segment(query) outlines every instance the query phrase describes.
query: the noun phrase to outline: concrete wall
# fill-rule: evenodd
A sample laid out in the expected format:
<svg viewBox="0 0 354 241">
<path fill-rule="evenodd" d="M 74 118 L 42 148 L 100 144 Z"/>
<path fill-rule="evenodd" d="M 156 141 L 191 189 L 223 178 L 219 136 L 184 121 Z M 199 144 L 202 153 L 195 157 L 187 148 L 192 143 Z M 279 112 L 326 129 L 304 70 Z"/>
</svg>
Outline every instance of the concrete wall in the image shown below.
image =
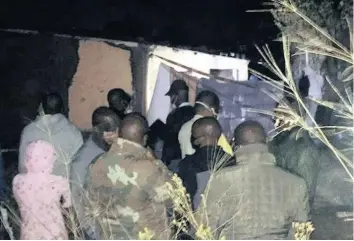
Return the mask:
<svg viewBox="0 0 354 241">
<path fill-rule="evenodd" d="M 78 52 L 80 60 L 69 91 L 69 115 L 74 124 L 83 129 L 87 129 L 91 128 L 91 116 L 93 111 L 98 107 L 103 105 L 107 105 L 107 94 L 110 89 L 115 88 L 122 88 L 128 93 L 132 94 L 132 75 L 130 61 L 131 54 L 129 50 L 125 50 L 120 48 L 111 46 L 104 42 L 96 41 L 90 41 L 80 40 Z"/>
</svg>

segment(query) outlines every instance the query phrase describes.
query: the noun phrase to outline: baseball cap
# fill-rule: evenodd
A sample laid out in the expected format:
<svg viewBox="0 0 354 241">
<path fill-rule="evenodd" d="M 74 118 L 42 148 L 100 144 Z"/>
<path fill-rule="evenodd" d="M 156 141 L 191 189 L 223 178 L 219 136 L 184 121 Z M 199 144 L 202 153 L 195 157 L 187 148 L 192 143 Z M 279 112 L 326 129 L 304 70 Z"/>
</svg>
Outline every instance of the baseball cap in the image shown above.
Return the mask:
<svg viewBox="0 0 354 241">
<path fill-rule="evenodd" d="M 172 96 L 172 95 L 177 93 L 180 90 L 187 90 L 188 92 L 188 86 L 185 82 L 185 81 L 181 79 L 176 79 L 178 80 L 173 81 L 168 92 L 167 91 L 166 96 Z"/>
</svg>

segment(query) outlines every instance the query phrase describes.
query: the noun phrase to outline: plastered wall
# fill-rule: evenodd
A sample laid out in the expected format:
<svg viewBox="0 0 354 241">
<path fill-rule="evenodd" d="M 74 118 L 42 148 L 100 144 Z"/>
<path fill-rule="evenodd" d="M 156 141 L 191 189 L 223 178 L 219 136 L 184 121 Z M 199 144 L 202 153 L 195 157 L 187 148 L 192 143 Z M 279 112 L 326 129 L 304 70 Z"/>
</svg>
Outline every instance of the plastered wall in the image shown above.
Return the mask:
<svg viewBox="0 0 354 241">
<path fill-rule="evenodd" d="M 82 129 L 87 129 L 91 128 L 91 116 L 93 111 L 98 107 L 103 105 L 107 105 L 107 99 L 106 97 L 109 90 L 113 88 L 121 88 L 131 94 L 132 92 L 132 77 L 130 61 L 130 51 L 111 46 L 106 43 L 98 41 L 90 41 L 80 40 L 78 52 L 79 56 L 79 61 L 76 73 L 75 73 L 72 84 L 69 90 L 69 114 L 70 118 L 75 125 Z"/>
</svg>

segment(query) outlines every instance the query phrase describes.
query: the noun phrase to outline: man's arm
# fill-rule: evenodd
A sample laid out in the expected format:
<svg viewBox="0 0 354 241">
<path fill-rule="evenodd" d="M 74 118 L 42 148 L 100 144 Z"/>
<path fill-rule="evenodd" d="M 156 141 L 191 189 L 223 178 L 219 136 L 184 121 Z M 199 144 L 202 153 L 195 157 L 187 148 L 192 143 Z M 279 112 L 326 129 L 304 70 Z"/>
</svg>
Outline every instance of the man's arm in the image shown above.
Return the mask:
<svg viewBox="0 0 354 241">
<path fill-rule="evenodd" d="M 289 232 L 288 239 L 290 239 L 294 240 L 296 235 L 301 231 L 296 227 L 294 227 L 294 224 L 299 223 L 299 224 L 303 224 L 310 221 L 310 217 L 309 213 L 310 209 L 309 204 L 308 193 L 305 182 L 302 179 L 302 184 L 299 185 L 297 190 L 295 191 L 298 195 L 298 197 L 297 202 L 294 203 L 296 206 L 293 220 L 293 224 Z"/>
<path fill-rule="evenodd" d="M 317 178 L 319 170 L 319 153 L 315 146 L 310 143 L 303 143 L 306 145 L 303 149 L 302 147 L 302 151 L 299 157 L 299 162 L 297 166 L 297 174 L 302 177 L 305 181 L 309 195 L 308 199 L 309 197 L 310 208 L 313 203 L 317 182 Z"/>
<path fill-rule="evenodd" d="M 294 219 L 295 222 L 306 222 L 310 220 L 310 214 L 309 216 L 310 210 L 309 206 L 308 191 L 305 183 L 302 179 L 302 185 L 301 183 L 298 187 L 297 195 L 298 193 L 298 201 Z"/>
<path fill-rule="evenodd" d="M 159 119 L 158 119 L 151 125 L 149 129 L 150 129 L 149 135 L 151 138 L 155 138 L 157 137 L 163 140 L 167 139 L 166 138 L 166 124 L 164 123 Z"/>
<path fill-rule="evenodd" d="M 172 205 L 172 203 L 169 197 L 166 183 L 171 181 L 172 175 L 172 174 L 165 165 L 162 161 L 157 159 L 151 162 L 150 163 L 150 167 L 146 167 L 146 169 L 151 169 L 149 170 L 144 170 L 147 174 L 146 183 L 144 183 L 145 187 L 147 191 L 154 200 L 155 202 L 164 203 L 168 207 Z"/>
<path fill-rule="evenodd" d="M 25 171 L 24 164 L 24 159 L 26 148 L 28 144 L 27 141 L 28 143 L 26 136 L 26 130 L 27 128 L 25 127 L 21 134 L 19 149 L 18 162 L 18 171 L 21 173 Z"/>
<path fill-rule="evenodd" d="M 72 135 L 71 139 L 72 143 L 72 147 L 71 152 L 69 157 L 71 162 L 74 158 L 75 158 L 75 156 L 81 147 L 82 147 L 83 143 L 83 139 L 82 134 L 78 128 L 75 125 L 71 124 L 72 126 Z"/>
</svg>

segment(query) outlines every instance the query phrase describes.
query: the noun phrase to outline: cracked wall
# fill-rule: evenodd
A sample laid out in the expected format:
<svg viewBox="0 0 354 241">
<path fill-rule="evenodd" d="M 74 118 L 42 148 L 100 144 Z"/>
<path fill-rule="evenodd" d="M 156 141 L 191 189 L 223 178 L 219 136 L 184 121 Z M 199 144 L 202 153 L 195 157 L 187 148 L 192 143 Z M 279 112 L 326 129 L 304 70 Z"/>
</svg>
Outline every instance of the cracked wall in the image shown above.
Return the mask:
<svg viewBox="0 0 354 241">
<path fill-rule="evenodd" d="M 79 58 L 80 60 L 69 91 L 69 116 L 73 123 L 82 129 L 87 129 L 91 128 L 91 116 L 93 111 L 98 107 L 103 105 L 107 105 L 107 94 L 110 89 L 115 88 L 123 88 L 127 93 L 132 94 L 132 76 L 130 60 L 131 53 L 130 51 L 109 45 L 105 42 L 80 40 L 78 52 Z"/>
</svg>

